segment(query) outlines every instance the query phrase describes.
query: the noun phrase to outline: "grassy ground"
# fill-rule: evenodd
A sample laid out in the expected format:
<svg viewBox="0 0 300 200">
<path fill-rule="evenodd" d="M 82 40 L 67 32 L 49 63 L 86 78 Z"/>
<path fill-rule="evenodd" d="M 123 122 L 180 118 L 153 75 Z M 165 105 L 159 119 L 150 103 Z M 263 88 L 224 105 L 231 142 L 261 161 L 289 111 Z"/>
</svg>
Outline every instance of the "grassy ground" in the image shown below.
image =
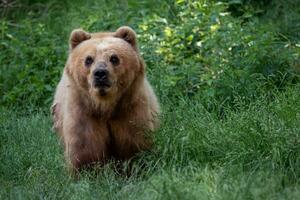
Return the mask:
<svg viewBox="0 0 300 200">
<path fill-rule="evenodd" d="M 181 99 L 175 109 L 166 103 L 162 105 L 164 112 L 161 129 L 156 134 L 156 145 L 154 149 L 139 156 L 134 162 L 131 176 L 127 177 L 114 171 L 113 163 L 101 169 L 99 174 L 88 172 L 82 174 L 80 180 L 74 180 L 67 174 L 61 150 L 56 137 L 50 130 L 51 126 L 49 116 L 41 113 L 18 115 L 14 111 L 2 110 L 0 135 L 1 149 L 0 181 L 1 185 L 0 194 L 1 199 L 43 198 L 52 199 L 60 198 L 81 199 L 182 199 L 296 199 L 300 194 L 299 178 L 300 174 L 299 164 L 300 148 L 299 138 L 300 124 L 300 87 L 296 87 L 282 94 L 278 95 L 273 103 L 269 103 L 263 98 L 244 108 L 242 102 L 239 111 L 230 111 L 225 119 L 220 120 L 213 114 L 207 112 L 197 101 Z"/>
<path fill-rule="evenodd" d="M 274 6 L 274 14 L 268 10 L 262 11 L 256 1 L 240 1 L 253 3 L 255 10 L 249 9 L 251 5 L 240 6 L 236 3 L 225 5 L 211 1 L 199 0 L 201 6 L 185 1 L 141 1 L 137 3 L 133 1 L 68 1 L 64 4 L 54 1 L 47 1 L 43 4 L 25 1 L 17 1 L 21 6 L 15 8 L 19 12 L 14 12 L 7 8 L 2 14 L 3 20 L 0 24 L 1 37 L 0 76 L 0 199 L 229 199 L 297 199 L 300 195 L 300 85 L 298 75 L 293 69 L 299 67 L 299 44 L 300 39 L 299 8 L 294 1 L 274 1 L 268 6 Z M 132 26 L 138 32 L 141 49 L 148 67 L 148 76 L 158 95 L 162 107 L 161 128 L 154 134 L 155 146 L 151 151 L 140 154 L 132 161 L 130 171 L 127 163 L 123 163 L 121 170 L 116 171 L 114 161 L 100 169 L 81 173 L 79 179 L 72 178 L 66 170 L 62 149 L 56 136 L 51 130 L 49 107 L 55 87 L 67 56 L 67 36 L 73 28 L 82 27 L 89 31 L 114 30 L 123 24 Z M 299 10 L 290 10 L 289 5 Z M 233 9 L 234 17 L 228 14 Z M 277 6 L 282 10 L 276 14 Z M 284 21 L 277 20 L 280 15 Z M 271 23 L 274 17 L 277 23 Z"/>
</svg>

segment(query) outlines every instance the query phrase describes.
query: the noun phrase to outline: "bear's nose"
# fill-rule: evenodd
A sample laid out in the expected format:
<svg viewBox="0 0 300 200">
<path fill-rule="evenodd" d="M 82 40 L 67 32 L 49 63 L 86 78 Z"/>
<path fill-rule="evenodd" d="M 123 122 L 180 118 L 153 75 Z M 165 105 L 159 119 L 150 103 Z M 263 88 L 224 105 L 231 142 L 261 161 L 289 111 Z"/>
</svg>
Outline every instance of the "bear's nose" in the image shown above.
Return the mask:
<svg viewBox="0 0 300 200">
<path fill-rule="evenodd" d="M 106 79 L 107 79 L 108 75 L 108 70 L 104 69 L 98 69 L 94 70 L 93 74 L 95 78 L 96 79 L 100 81 L 102 81 Z"/>
</svg>

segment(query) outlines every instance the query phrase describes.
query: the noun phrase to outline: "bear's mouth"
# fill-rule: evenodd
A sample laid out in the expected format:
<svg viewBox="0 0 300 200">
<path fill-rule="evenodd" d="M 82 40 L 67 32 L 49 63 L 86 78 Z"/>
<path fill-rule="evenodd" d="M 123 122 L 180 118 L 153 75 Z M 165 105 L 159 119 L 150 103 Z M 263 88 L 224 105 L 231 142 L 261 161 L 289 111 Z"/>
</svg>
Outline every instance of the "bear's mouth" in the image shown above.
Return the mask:
<svg viewBox="0 0 300 200">
<path fill-rule="evenodd" d="M 93 84 L 96 89 L 98 89 L 99 93 L 101 96 L 105 96 L 108 92 L 107 90 L 111 87 L 111 83 L 107 80 L 94 80 L 94 83 Z"/>
<path fill-rule="evenodd" d="M 94 87 L 102 89 L 100 88 L 108 88 L 112 85 L 107 81 L 95 81 L 94 83 Z"/>
<path fill-rule="evenodd" d="M 98 79 L 100 78 L 95 78 L 93 82 L 94 87 L 99 88 L 108 88 L 112 85 L 111 84 L 108 78 L 104 78 Z"/>
</svg>

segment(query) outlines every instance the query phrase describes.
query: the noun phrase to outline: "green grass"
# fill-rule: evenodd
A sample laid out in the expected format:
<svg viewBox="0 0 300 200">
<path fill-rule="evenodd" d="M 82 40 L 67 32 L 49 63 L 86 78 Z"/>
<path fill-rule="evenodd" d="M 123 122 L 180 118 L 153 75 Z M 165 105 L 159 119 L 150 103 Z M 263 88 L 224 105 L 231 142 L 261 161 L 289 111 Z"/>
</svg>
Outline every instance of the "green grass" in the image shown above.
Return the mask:
<svg viewBox="0 0 300 200">
<path fill-rule="evenodd" d="M 133 162 L 131 175 L 127 176 L 114 170 L 114 162 L 99 170 L 98 174 L 91 172 L 83 172 L 79 180 L 75 180 L 68 175 L 64 162 L 63 154 L 56 136 L 51 130 L 49 115 L 32 113 L 20 114 L 8 110 L 2 109 L 0 136 L 1 145 L 0 152 L 1 157 L 0 174 L 0 199 L 42 198 L 99 199 L 201 199 L 296 199 L 300 193 L 300 185 L 299 181 L 300 173 L 300 139 L 299 135 L 300 127 L 300 85 L 276 96 L 275 100 L 271 103 L 262 98 L 246 106 L 239 102 L 240 106 L 235 110 L 227 111 L 226 118 L 220 119 L 214 114 L 208 113 L 196 100 L 180 99 L 176 107 L 172 107 L 165 101 L 163 105 L 164 111 L 161 128 L 155 135 L 156 144 L 154 149 L 139 156 Z M 122 169 L 126 170 L 126 163 Z"/>
<path fill-rule="evenodd" d="M 150 1 L 146 0 L 98 1 L 67 1 L 63 4 L 55 0 L 32 1 L 26 0 L 17 0 L 19 7 L 11 9 L 1 8 L 0 37 L 0 199 L 219 199 L 298 199 L 300 195 L 300 92 L 299 72 L 300 50 L 299 22 L 300 16 L 298 3 L 294 1 L 275 0 L 269 3 L 262 4 L 256 0 L 230 1 L 226 4 L 206 0 L 192 1 L 186 0 Z M 151 151 L 141 153 L 129 163 L 122 163 L 120 168 L 113 160 L 104 167 L 82 172 L 78 179 L 71 177 L 67 170 L 63 155 L 63 150 L 57 137 L 51 130 L 52 125 L 49 110 L 55 88 L 66 60 L 68 48 L 67 39 L 72 29 L 81 27 L 89 31 L 114 30 L 122 25 L 128 25 L 136 29 L 141 50 L 147 64 L 148 77 L 158 96 L 162 107 L 161 126 L 154 136 L 155 144 Z"/>
</svg>

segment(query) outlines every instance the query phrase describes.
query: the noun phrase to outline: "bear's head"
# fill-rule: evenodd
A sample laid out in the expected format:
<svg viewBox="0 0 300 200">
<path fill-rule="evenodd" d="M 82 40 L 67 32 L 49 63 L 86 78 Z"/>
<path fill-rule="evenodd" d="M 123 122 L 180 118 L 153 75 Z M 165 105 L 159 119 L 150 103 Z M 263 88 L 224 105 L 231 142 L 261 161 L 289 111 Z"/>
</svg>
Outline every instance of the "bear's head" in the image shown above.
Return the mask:
<svg viewBox="0 0 300 200">
<path fill-rule="evenodd" d="M 89 33 L 79 29 L 74 30 L 71 34 L 70 39 L 70 52 L 68 61 L 66 67 L 66 71 L 68 75 L 73 81 L 78 89 L 83 93 L 99 101 L 110 101 L 113 99 L 119 98 L 125 91 L 129 89 L 137 77 L 139 75 L 143 74 L 144 70 L 143 62 L 139 54 L 135 32 L 130 27 L 120 27 L 116 32 L 98 33 Z"/>
</svg>

